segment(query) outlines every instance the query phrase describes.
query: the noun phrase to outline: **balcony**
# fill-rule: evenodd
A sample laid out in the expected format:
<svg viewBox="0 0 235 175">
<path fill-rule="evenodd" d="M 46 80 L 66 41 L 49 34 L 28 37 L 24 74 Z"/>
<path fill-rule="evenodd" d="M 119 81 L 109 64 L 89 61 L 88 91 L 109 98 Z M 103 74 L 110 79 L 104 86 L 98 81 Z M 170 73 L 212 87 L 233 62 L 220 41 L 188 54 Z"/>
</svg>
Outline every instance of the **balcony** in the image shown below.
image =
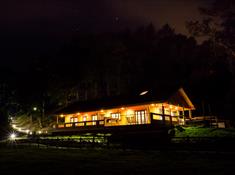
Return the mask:
<svg viewBox="0 0 235 175">
<path fill-rule="evenodd" d="M 91 127 L 104 126 L 104 120 L 97 120 L 93 121 L 89 121 L 73 122 L 61 124 L 56 125 L 55 128 L 69 128 L 84 127 L 89 126 Z"/>
</svg>

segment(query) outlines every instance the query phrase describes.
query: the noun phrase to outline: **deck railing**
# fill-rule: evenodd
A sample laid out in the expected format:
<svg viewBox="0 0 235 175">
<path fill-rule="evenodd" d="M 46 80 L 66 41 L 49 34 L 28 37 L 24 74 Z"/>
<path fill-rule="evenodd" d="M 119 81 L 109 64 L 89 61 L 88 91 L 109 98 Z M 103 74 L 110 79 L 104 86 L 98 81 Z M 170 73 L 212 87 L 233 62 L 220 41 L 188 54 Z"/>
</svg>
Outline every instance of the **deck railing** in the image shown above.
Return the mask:
<svg viewBox="0 0 235 175">
<path fill-rule="evenodd" d="M 95 120 L 93 121 L 87 121 L 75 122 L 71 122 L 62 124 L 58 124 L 57 127 L 58 128 L 69 128 L 74 127 L 72 128 L 78 127 L 93 126 L 104 126 L 104 120 Z"/>
<path fill-rule="evenodd" d="M 179 124 L 183 121 L 180 120 L 183 120 L 183 117 L 179 116 L 173 116 L 165 114 L 165 115 L 153 113 L 151 113 L 145 115 L 145 120 L 141 119 L 141 121 L 138 120 L 134 114 L 128 115 L 120 115 L 121 119 L 116 118 L 106 117 L 102 120 L 92 120 L 88 121 L 70 122 L 56 125 L 55 128 L 71 128 L 84 127 L 91 126 L 89 127 L 108 126 L 119 126 L 123 125 L 121 121 L 124 118 L 126 118 L 127 122 L 125 125 L 133 125 L 152 124 L 157 124 L 155 123 L 162 124 L 168 124 L 166 125 L 173 124 Z"/>
</svg>

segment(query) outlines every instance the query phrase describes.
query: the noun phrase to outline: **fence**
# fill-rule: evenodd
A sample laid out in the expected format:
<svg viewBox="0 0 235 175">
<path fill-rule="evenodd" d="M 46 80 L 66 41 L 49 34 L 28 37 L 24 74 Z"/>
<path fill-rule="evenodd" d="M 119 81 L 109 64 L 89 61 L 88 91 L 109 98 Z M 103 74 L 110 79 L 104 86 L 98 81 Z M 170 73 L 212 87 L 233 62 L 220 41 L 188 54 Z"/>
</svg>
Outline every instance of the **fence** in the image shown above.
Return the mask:
<svg viewBox="0 0 235 175">
<path fill-rule="evenodd" d="M 138 149 L 147 148 L 159 150 L 183 150 L 188 151 L 186 150 L 199 151 L 230 151 L 234 152 L 235 144 L 235 138 L 230 137 L 173 137 L 167 142 L 161 145 L 162 139 L 155 142 L 147 142 L 147 140 L 141 140 L 141 138 L 136 137 L 135 144 L 131 144 L 125 139 L 118 142 L 114 142 L 110 141 L 110 136 L 104 135 L 102 136 L 92 135 L 90 136 L 83 136 L 76 138 L 45 138 L 23 139 L 16 140 L 14 141 L 10 141 L 6 144 L 1 143 L 1 147 L 5 146 L 16 147 L 22 147 L 27 146 L 49 148 L 53 147 L 54 148 L 110 148 L 127 149 L 125 148 Z M 149 145 L 150 143 L 154 143 L 154 145 Z"/>
</svg>

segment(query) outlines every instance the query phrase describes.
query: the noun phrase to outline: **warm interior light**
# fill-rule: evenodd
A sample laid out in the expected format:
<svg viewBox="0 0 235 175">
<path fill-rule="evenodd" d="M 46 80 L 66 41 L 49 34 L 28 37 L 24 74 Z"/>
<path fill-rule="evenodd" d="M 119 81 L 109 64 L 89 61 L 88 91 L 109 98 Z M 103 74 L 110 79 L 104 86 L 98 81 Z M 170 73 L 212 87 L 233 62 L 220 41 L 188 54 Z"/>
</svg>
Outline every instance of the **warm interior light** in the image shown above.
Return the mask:
<svg viewBox="0 0 235 175">
<path fill-rule="evenodd" d="M 85 116 L 83 116 L 83 121 L 87 121 L 87 117 Z"/>
<path fill-rule="evenodd" d="M 64 117 L 63 113 L 62 115 L 61 113 L 60 117 Z"/>
<path fill-rule="evenodd" d="M 132 117 L 132 116 L 134 113 L 134 111 L 132 110 L 127 110 L 127 117 Z"/>
</svg>

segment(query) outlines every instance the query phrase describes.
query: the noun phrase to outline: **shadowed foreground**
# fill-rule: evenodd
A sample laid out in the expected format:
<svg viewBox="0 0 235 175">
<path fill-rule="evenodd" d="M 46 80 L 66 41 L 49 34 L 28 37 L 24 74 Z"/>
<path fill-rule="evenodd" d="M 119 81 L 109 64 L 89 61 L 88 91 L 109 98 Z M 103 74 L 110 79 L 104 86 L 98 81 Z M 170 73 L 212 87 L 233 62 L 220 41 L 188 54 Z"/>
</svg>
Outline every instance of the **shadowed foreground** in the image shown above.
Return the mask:
<svg viewBox="0 0 235 175">
<path fill-rule="evenodd" d="M 223 152 L 199 152 L 179 151 L 181 152 L 173 151 L 165 152 L 155 151 L 122 150 L 102 149 L 72 149 L 34 148 L 0 148 L 0 174 L 11 174 L 15 173 L 26 174 L 66 174 L 70 175 L 77 174 L 173 174 L 177 173 L 184 174 L 226 174 L 235 172 L 235 153 Z"/>
</svg>

